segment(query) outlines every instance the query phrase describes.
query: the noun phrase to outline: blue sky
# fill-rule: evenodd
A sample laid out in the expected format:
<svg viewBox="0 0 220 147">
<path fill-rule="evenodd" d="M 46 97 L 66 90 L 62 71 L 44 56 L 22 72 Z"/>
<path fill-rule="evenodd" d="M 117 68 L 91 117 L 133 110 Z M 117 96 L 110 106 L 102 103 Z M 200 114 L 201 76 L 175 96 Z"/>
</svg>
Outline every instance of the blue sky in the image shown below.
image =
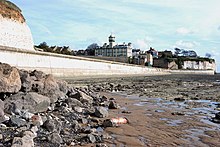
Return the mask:
<svg viewBox="0 0 220 147">
<path fill-rule="evenodd" d="M 39 0 L 10 0 L 21 8 L 28 24 L 31 29 L 35 44 L 38 44 L 44 41 L 51 45 L 65 45 L 69 46 L 73 49 L 84 49 L 90 44 L 95 42 L 101 45 L 109 40 L 107 38 L 112 32 L 116 37 L 116 42 L 120 43 L 127 42 L 125 43 L 131 42 L 135 48 L 140 48 L 143 50 L 147 50 L 150 46 L 158 50 L 172 50 L 176 47 L 182 48 L 188 50 L 195 50 L 199 56 L 204 56 L 209 52 L 216 61 L 218 65 L 218 71 L 220 71 L 220 1 L 218 0 L 110 0 Z"/>
</svg>

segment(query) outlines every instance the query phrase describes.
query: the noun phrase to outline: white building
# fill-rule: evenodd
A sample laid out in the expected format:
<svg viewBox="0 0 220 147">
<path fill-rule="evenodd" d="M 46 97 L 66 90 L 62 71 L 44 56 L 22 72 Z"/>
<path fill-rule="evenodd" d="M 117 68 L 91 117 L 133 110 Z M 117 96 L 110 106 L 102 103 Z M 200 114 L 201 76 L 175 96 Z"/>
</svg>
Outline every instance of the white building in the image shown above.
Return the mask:
<svg viewBox="0 0 220 147">
<path fill-rule="evenodd" d="M 115 40 L 115 36 L 111 35 L 109 37 L 109 44 L 105 43 L 103 46 L 96 49 L 95 50 L 95 56 L 99 56 L 116 57 L 130 57 L 132 56 L 132 52 L 131 43 L 125 44 L 126 43 L 122 44 L 118 45 L 118 43 L 116 46 Z"/>
<path fill-rule="evenodd" d="M 186 69 L 192 69 L 196 70 L 194 69 L 201 70 L 216 70 L 216 65 L 214 61 L 211 62 L 207 61 L 184 61 L 183 63 L 183 67 L 181 68 Z"/>
</svg>

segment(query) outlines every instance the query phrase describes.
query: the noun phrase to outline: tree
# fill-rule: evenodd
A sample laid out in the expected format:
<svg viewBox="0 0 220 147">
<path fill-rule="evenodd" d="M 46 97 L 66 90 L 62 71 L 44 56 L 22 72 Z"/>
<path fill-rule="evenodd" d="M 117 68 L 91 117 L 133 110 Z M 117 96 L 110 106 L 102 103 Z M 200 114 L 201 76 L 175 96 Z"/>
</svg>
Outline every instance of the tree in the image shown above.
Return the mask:
<svg viewBox="0 0 220 147">
<path fill-rule="evenodd" d="M 97 43 L 93 43 L 91 44 L 86 48 L 89 49 L 95 49 L 99 47 Z"/>
<path fill-rule="evenodd" d="M 190 57 L 197 57 L 197 53 L 195 51 L 191 50 L 187 52 L 190 52 L 188 53 Z"/>
<path fill-rule="evenodd" d="M 37 47 L 43 49 L 48 49 L 49 47 L 46 42 L 44 42 L 40 43 Z"/>
<path fill-rule="evenodd" d="M 175 51 L 174 53 L 177 57 L 180 53 L 181 55 L 182 50 L 178 48 L 175 48 Z"/>
<path fill-rule="evenodd" d="M 88 56 L 89 55 L 94 56 L 95 54 L 95 49 L 99 48 L 98 44 L 97 43 L 93 43 L 89 45 L 86 50 Z"/>
<path fill-rule="evenodd" d="M 191 50 L 187 50 L 176 48 L 175 49 L 175 55 L 178 56 L 192 57 L 197 57 L 197 53 L 195 51 Z"/>
<path fill-rule="evenodd" d="M 212 55 L 210 53 L 206 53 L 205 56 L 205 57 L 210 58 L 211 58 Z"/>
</svg>

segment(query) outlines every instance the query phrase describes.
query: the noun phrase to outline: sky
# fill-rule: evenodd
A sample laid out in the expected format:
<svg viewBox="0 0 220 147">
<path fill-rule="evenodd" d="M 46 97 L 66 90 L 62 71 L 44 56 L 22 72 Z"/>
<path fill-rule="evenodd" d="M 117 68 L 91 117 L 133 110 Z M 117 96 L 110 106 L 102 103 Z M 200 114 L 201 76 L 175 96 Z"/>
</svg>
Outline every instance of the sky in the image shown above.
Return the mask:
<svg viewBox="0 0 220 147">
<path fill-rule="evenodd" d="M 196 51 L 199 56 L 203 56 L 207 53 L 211 54 L 216 61 L 217 65 L 217 71 L 220 72 L 220 0 L 45 0 L 10 0 L 22 9 L 22 12 L 26 19 L 26 21 L 31 30 L 35 45 L 45 41 L 49 45 L 70 46 L 72 50 L 84 49 L 92 43 L 97 43 L 100 45 L 108 41 L 108 37 L 111 33 L 115 35 L 117 43 L 131 42 L 134 48 L 139 48 L 142 50 L 147 50 L 152 47 L 159 51 L 166 50 L 172 50 L 177 47 L 183 49 Z"/>
</svg>

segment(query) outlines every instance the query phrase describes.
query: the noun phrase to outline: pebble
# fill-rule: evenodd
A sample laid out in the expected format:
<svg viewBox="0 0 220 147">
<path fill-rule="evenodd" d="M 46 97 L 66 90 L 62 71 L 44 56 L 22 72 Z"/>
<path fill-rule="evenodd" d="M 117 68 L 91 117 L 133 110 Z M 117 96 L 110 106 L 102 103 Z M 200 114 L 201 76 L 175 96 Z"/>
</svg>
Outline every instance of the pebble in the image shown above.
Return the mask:
<svg viewBox="0 0 220 147">
<path fill-rule="evenodd" d="M 108 117 L 108 110 L 104 107 L 96 107 L 95 110 L 95 116 L 99 117 L 100 118 Z"/>
<path fill-rule="evenodd" d="M 132 112 L 131 111 L 123 110 L 121 113 L 131 114 Z"/>
<path fill-rule="evenodd" d="M 213 110 L 217 110 L 220 111 L 220 108 L 216 108 Z"/>
<path fill-rule="evenodd" d="M 33 126 L 31 129 L 31 131 L 35 134 L 33 135 L 37 136 L 37 131 L 39 130 L 37 126 Z"/>
<path fill-rule="evenodd" d="M 31 121 L 33 125 L 35 125 L 39 126 L 43 125 L 43 123 L 42 119 L 40 115 L 34 115 L 31 117 Z"/>
<path fill-rule="evenodd" d="M 116 125 L 117 124 L 113 123 L 114 122 L 110 120 L 112 119 L 107 119 L 103 121 L 103 126 L 106 127 L 115 127 Z"/>
<path fill-rule="evenodd" d="M 2 129 L 6 129 L 8 127 L 4 124 L 0 124 L 0 128 Z"/>
<path fill-rule="evenodd" d="M 96 139 L 94 135 L 90 134 L 88 134 L 87 138 L 88 136 L 88 138 L 91 143 L 95 143 L 96 141 Z"/>
<path fill-rule="evenodd" d="M 82 123 L 83 124 L 88 124 L 88 119 L 83 118 L 81 119 Z"/>
<path fill-rule="evenodd" d="M 178 98 L 174 98 L 174 101 L 178 101 L 181 102 L 185 101 L 185 99 L 180 97 Z"/>
<path fill-rule="evenodd" d="M 83 108 L 78 106 L 75 106 L 74 109 L 76 112 L 81 113 L 83 112 Z"/>
<path fill-rule="evenodd" d="M 24 119 L 28 120 L 32 118 L 33 115 L 34 117 L 34 114 L 26 111 L 24 111 L 21 115 Z"/>
<path fill-rule="evenodd" d="M 72 142 L 71 142 L 69 146 L 71 147 L 76 145 L 76 143 Z"/>
<path fill-rule="evenodd" d="M 48 140 L 52 143 L 59 144 L 61 144 L 63 141 L 61 137 L 58 133 L 53 133 L 48 136 Z"/>
<path fill-rule="evenodd" d="M 215 114 L 215 118 L 219 120 L 220 120 L 220 112 L 219 112 Z"/>
<path fill-rule="evenodd" d="M 4 121 L 6 121 L 11 120 L 9 119 L 11 118 L 6 115 L 4 115 Z"/>
<path fill-rule="evenodd" d="M 185 115 L 184 112 L 173 112 L 170 114 L 175 115 Z"/>
<path fill-rule="evenodd" d="M 20 127 L 26 125 L 27 123 L 25 119 L 19 118 L 19 116 L 13 115 L 10 119 L 10 120 L 13 126 L 14 125 Z"/>
<path fill-rule="evenodd" d="M 113 100 L 111 100 L 108 107 L 110 109 L 118 109 L 119 107 L 117 103 Z"/>
<path fill-rule="evenodd" d="M 44 122 L 43 126 L 47 131 L 52 132 L 55 130 L 55 125 L 52 120 L 48 120 Z"/>
</svg>

